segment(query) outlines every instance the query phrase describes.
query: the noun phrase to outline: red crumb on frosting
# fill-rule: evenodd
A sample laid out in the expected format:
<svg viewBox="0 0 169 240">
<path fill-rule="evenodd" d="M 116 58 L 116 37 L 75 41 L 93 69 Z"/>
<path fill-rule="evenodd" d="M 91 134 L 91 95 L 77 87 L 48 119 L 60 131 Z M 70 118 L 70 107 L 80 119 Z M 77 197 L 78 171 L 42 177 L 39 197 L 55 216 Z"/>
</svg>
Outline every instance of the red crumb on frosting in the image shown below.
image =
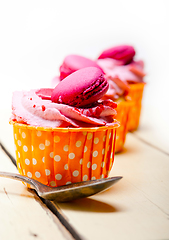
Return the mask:
<svg viewBox="0 0 169 240">
<path fill-rule="evenodd" d="M 42 107 L 42 111 L 45 111 L 46 108 L 43 104 Z"/>
</svg>

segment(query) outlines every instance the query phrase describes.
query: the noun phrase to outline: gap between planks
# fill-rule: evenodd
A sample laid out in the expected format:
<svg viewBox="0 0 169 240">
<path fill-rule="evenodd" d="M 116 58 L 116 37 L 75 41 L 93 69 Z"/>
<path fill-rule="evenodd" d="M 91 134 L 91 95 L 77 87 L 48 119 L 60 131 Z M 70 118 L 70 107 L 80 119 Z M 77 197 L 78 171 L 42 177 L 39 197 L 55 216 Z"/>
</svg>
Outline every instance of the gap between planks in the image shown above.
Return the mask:
<svg viewBox="0 0 169 240">
<path fill-rule="evenodd" d="M 57 205 L 56 203 L 54 204 L 53 202 L 46 199 L 41 199 L 43 198 L 39 197 L 35 190 L 30 190 L 31 192 L 34 196 L 35 200 L 39 202 L 39 204 L 43 207 L 42 203 L 57 217 L 60 222 L 67 230 L 69 232 L 73 239 L 78 240 L 84 240 L 85 238 L 80 235 L 76 230 L 66 219 L 61 210 Z M 16 161 L 15 159 L 5 147 L 0 141 L 0 146 L 1 148 L 11 161 L 15 166 L 16 168 L 17 166 Z"/>
</svg>

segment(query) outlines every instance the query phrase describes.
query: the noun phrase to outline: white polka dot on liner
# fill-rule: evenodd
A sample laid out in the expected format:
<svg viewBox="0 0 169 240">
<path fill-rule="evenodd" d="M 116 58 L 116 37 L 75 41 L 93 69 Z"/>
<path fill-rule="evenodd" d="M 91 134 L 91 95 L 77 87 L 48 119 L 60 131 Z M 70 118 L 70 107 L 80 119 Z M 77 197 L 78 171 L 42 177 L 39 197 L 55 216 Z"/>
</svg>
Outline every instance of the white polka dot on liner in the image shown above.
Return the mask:
<svg viewBox="0 0 169 240">
<path fill-rule="evenodd" d="M 43 134 L 42 133 L 41 131 L 37 131 L 36 135 L 39 137 Z"/>
<path fill-rule="evenodd" d="M 94 176 L 90 179 L 92 180 L 96 180 L 96 177 Z"/>
<path fill-rule="evenodd" d="M 59 155 L 55 155 L 54 158 L 55 161 L 58 162 L 62 159 L 61 158 Z"/>
<path fill-rule="evenodd" d="M 79 171 L 78 170 L 74 170 L 76 171 L 73 171 L 72 175 L 75 177 L 77 177 L 79 175 Z"/>
<path fill-rule="evenodd" d="M 103 173 L 100 177 L 101 179 L 104 178 L 104 174 Z"/>
<path fill-rule="evenodd" d="M 40 150 L 44 150 L 45 148 L 45 146 L 42 142 L 40 145 L 39 143 L 39 148 Z"/>
<path fill-rule="evenodd" d="M 93 164 L 92 166 L 92 170 L 96 170 L 97 168 L 97 164 Z"/>
<path fill-rule="evenodd" d="M 88 177 L 88 175 L 84 175 L 83 177 L 83 181 L 87 181 Z"/>
<path fill-rule="evenodd" d="M 34 146 L 32 144 L 31 149 L 33 152 L 34 150 Z"/>
<path fill-rule="evenodd" d="M 36 171 L 35 174 L 36 178 L 40 178 L 41 176 L 40 172 Z"/>
<path fill-rule="evenodd" d="M 18 152 L 18 158 L 20 158 L 20 152 Z"/>
<path fill-rule="evenodd" d="M 60 137 L 59 136 L 55 136 L 54 139 L 55 144 L 56 143 L 60 142 Z"/>
<path fill-rule="evenodd" d="M 80 147 L 82 143 L 81 141 L 77 141 L 75 145 L 77 146 L 75 147 Z"/>
<path fill-rule="evenodd" d="M 83 159 L 80 159 L 79 163 L 82 165 L 83 163 Z"/>
<path fill-rule="evenodd" d="M 34 166 L 35 165 L 37 164 L 37 160 L 34 158 L 32 158 L 32 162 Z"/>
<path fill-rule="evenodd" d="M 66 153 L 69 149 L 69 145 L 65 145 L 63 148 L 63 149 Z"/>
<path fill-rule="evenodd" d="M 56 182 L 55 181 L 51 181 L 50 184 L 50 186 L 55 187 L 56 186 Z"/>
<path fill-rule="evenodd" d="M 87 152 L 88 149 L 86 145 L 84 148 L 84 153 Z"/>
<path fill-rule="evenodd" d="M 25 160 L 25 164 L 28 165 L 30 165 L 30 160 L 26 158 Z"/>
<path fill-rule="evenodd" d="M 19 140 L 17 142 L 19 147 L 20 145 L 21 147 L 21 141 Z"/>
<path fill-rule="evenodd" d="M 68 159 L 74 159 L 75 158 L 75 154 L 73 153 L 69 153 L 68 157 L 70 158 Z"/>
<path fill-rule="evenodd" d="M 89 140 L 91 140 L 93 136 L 93 133 L 88 133 L 87 138 Z"/>
<path fill-rule="evenodd" d="M 17 134 L 15 132 L 14 136 L 17 141 Z"/>
<path fill-rule="evenodd" d="M 49 140 L 45 140 L 45 146 L 50 146 L 50 141 Z"/>
<path fill-rule="evenodd" d="M 65 164 L 64 167 L 65 170 L 68 170 L 68 164 Z"/>
<path fill-rule="evenodd" d="M 93 152 L 93 157 L 97 157 L 98 155 L 98 151 L 97 150 Z"/>
<path fill-rule="evenodd" d="M 27 172 L 27 176 L 31 178 L 32 177 L 32 173 L 31 172 Z"/>
<path fill-rule="evenodd" d="M 99 142 L 99 138 L 97 137 L 95 138 L 94 139 L 94 144 L 98 144 Z"/>
<path fill-rule="evenodd" d="M 45 163 L 45 157 L 42 157 L 42 162 Z"/>
<path fill-rule="evenodd" d="M 26 133 L 24 132 L 22 132 L 22 138 L 25 139 L 26 137 Z"/>
<path fill-rule="evenodd" d="M 70 181 L 66 182 L 66 185 L 68 185 L 72 183 L 73 182 Z"/>
<path fill-rule="evenodd" d="M 27 152 L 28 150 L 28 148 L 25 144 L 23 147 L 24 152 Z"/>
<path fill-rule="evenodd" d="M 45 169 L 45 172 L 46 176 L 49 176 L 51 172 L 50 171 L 49 169 Z"/>
<path fill-rule="evenodd" d="M 102 155 L 106 154 L 105 153 L 105 149 L 102 149 Z"/>
<path fill-rule="evenodd" d="M 87 164 L 87 168 L 90 168 L 91 164 L 91 162 L 88 162 Z"/>
<path fill-rule="evenodd" d="M 52 158 L 54 157 L 54 153 L 52 152 L 48 155 Z"/>
<path fill-rule="evenodd" d="M 62 175 L 60 174 L 56 174 L 55 177 L 56 180 L 61 180 L 62 179 Z"/>
<path fill-rule="evenodd" d="M 106 139 L 106 135 L 104 135 L 103 140 L 104 142 Z"/>
</svg>

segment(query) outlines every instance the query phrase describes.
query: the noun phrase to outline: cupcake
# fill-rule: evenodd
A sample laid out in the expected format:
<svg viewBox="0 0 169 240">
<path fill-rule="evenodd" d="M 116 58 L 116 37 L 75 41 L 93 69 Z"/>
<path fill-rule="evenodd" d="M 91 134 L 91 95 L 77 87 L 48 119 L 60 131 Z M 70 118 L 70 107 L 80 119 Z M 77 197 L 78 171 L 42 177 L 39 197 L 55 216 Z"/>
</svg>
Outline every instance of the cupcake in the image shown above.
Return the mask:
<svg viewBox="0 0 169 240">
<path fill-rule="evenodd" d="M 118 102 L 116 120 L 117 118 L 120 123 L 120 127 L 117 129 L 116 133 L 116 137 L 115 152 L 118 152 L 122 150 L 126 138 L 127 128 L 127 123 L 130 103 L 125 100 L 123 96 L 124 96 L 129 88 L 128 85 L 117 79 L 118 83 L 119 84 L 113 83 L 112 79 L 110 82 L 109 76 L 106 73 L 109 68 L 112 69 L 114 65 L 115 66 L 124 64 L 120 61 L 112 60 L 113 59 L 100 60 L 97 62 L 85 57 L 78 55 L 67 55 L 64 59 L 59 69 L 60 75 L 61 76 L 57 76 L 52 80 L 52 84 L 53 88 L 55 86 L 67 76 L 73 72 L 86 67 L 93 66 L 99 68 L 103 73 L 109 83 L 109 88 L 107 92 L 104 96 L 104 99 L 110 99 L 114 100 Z"/>
<path fill-rule="evenodd" d="M 56 76 L 52 79 L 51 86 L 54 87 L 61 81 L 66 77 L 80 69 L 90 67 L 94 67 L 98 68 L 102 71 L 103 71 L 99 65 L 94 61 L 90 59 L 80 55 L 72 54 L 71 55 L 67 55 L 64 59 L 62 63 L 59 68 L 59 76 Z"/>
<path fill-rule="evenodd" d="M 105 73 L 105 77 L 107 80 L 109 84 L 109 88 L 105 95 L 104 94 L 103 99 L 111 99 L 117 103 L 117 113 L 116 118 L 120 123 L 120 127 L 117 129 L 116 134 L 116 142 L 115 153 L 120 152 L 123 150 L 126 139 L 126 135 L 128 131 L 128 122 L 129 112 L 132 105 L 132 101 L 127 101 L 127 95 L 129 91 L 129 86 L 119 78 L 118 77 L 114 77 L 111 73 L 111 69 L 112 69 L 116 66 L 120 66 L 121 62 L 119 61 L 114 60 L 110 59 L 99 59 L 97 62 L 104 71 Z"/>
<path fill-rule="evenodd" d="M 135 49 L 131 46 L 126 45 L 123 45 L 111 48 L 110 48 L 102 52 L 102 54 L 98 57 L 98 61 L 97 62 L 103 69 L 106 74 L 107 75 L 111 76 L 111 79 L 119 79 L 128 85 L 128 92 L 125 97 L 126 101 L 131 101 L 131 105 L 128 118 L 128 131 L 133 131 L 137 129 L 139 125 L 140 116 L 141 110 L 141 105 L 145 83 L 144 80 L 145 73 L 144 72 L 144 65 L 143 61 L 136 61 L 135 58 Z"/>
<path fill-rule="evenodd" d="M 76 182 L 85 181 L 93 179 L 106 178 L 108 175 L 113 165 L 115 148 L 116 128 L 120 125 L 114 120 L 117 104 L 110 100 L 100 100 L 104 95 L 108 88 L 108 84 L 100 69 L 93 67 L 89 67 L 77 71 L 71 74 L 58 84 L 55 88 L 41 89 L 26 91 L 13 92 L 12 109 L 12 114 L 10 122 L 13 126 L 14 136 L 14 141 L 16 149 L 16 157 L 18 169 L 21 174 L 35 179 L 46 185 L 54 187 Z"/>
</svg>

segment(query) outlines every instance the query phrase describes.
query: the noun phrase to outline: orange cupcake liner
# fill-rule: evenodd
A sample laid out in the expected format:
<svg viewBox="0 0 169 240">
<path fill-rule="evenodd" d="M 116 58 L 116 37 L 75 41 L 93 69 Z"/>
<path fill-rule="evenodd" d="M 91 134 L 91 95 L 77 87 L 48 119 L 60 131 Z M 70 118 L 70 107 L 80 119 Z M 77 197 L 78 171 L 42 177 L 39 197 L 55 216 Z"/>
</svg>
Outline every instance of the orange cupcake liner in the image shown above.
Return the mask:
<svg viewBox="0 0 169 240">
<path fill-rule="evenodd" d="M 133 131 L 137 129 L 139 125 L 141 110 L 141 106 L 143 94 L 143 90 L 144 90 L 145 83 L 138 83 L 136 84 L 130 84 L 130 88 L 129 92 L 127 96 L 127 98 L 130 98 L 133 103 L 133 105 L 131 106 L 128 118 L 128 131 Z"/>
<path fill-rule="evenodd" d="M 117 104 L 117 111 L 116 120 L 120 122 L 120 126 L 118 129 L 117 127 L 116 136 L 115 153 L 119 152 L 123 150 L 124 144 L 126 139 L 126 135 L 128 131 L 128 122 L 129 112 L 132 105 L 132 102 L 124 101 L 122 101 Z"/>
<path fill-rule="evenodd" d="M 46 185 L 54 187 L 76 182 L 84 181 L 108 177 L 110 171 L 113 165 L 115 150 L 116 129 L 119 125 L 117 121 L 114 126 L 105 127 L 81 128 L 48 128 L 31 126 L 24 124 L 17 123 L 12 121 L 11 124 L 13 124 L 14 141 L 16 149 L 16 156 L 17 166 L 20 174 L 30 177 L 39 181 Z"/>
</svg>

